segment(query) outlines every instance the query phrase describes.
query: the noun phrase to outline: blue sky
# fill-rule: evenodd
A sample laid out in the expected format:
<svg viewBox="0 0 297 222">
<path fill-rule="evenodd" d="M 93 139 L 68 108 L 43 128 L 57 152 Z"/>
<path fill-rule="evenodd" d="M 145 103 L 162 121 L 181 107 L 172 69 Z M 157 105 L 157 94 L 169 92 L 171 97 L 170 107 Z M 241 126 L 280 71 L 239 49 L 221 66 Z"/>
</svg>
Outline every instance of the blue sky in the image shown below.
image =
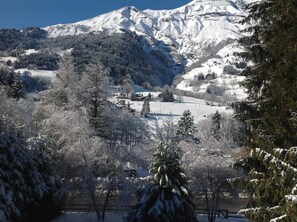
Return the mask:
<svg viewBox="0 0 297 222">
<path fill-rule="evenodd" d="M 139 9 L 173 9 L 189 3 L 192 0 L 0 0 L 0 28 L 12 28 L 21 29 L 27 27 L 36 26 L 41 27 L 61 23 L 69 23 L 91 18 L 104 13 L 126 6 L 134 6 Z"/>
</svg>

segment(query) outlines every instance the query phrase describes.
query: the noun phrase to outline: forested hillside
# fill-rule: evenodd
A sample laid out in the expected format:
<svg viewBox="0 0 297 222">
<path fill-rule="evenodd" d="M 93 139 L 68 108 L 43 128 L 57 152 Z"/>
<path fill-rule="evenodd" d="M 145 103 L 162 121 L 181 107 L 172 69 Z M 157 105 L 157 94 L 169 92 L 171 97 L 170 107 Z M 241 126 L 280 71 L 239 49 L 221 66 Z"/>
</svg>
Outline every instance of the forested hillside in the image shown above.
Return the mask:
<svg viewBox="0 0 297 222">
<path fill-rule="evenodd" d="M 98 222 L 110 221 L 109 212 L 126 211 L 122 221 L 145 222 L 197 222 L 197 213 L 206 213 L 208 222 L 216 222 L 219 213 L 230 216 L 229 211 L 237 211 L 254 222 L 293 222 L 297 220 L 297 49 L 297 0 L 252 1 L 245 10 L 237 6 L 245 1 L 196 0 L 175 10 L 138 10 L 134 7 L 127 7 L 78 23 L 20 30 L 0 30 L 0 222 L 49 222 L 70 205 L 76 210 L 92 210 Z M 88 25 L 100 23 L 107 20 L 110 30 L 95 26 L 93 33 Z M 242 81 L 243 94 L 238 101 L 235 94 L 240 92 L 238 80 Z M 197 42 L 207 50 L 198 54 Z M 225 39 L 219 37 L 226 28 Z M 147 37 L 154 32 L 161 35 Z M 127 22 L 113 25 L 114 21 Z M 147 36 L 139 35 L 141 29 Z M 190 53 L 181 54 L 187 48 Z M 243 33 L 239 33 L 240 28 L 245 28 Z M 174 76 L 178 72 L 185 75 Z M 178 33 L 185 35 L 180 39 Z M 171 38 L 172 32 L 177 39 Z M 238 44 L 235 40 L 241 36 Z M 122 25 L 129 27 L 123 30 Z M 231 94 L 225 94 L 228 89 Z"/>
<path fill-rule="evenodd" d="M 58 70 L 59 54 L 63 53 L 63 51 L 70 50 L 74 58 L 74 62 L 76 70 L 81 73 L 85 71 L 85 67 L 94 60 L 100 60 L 104 66 L 110 68 L 110 76 L 114 81 L 115 85 L 121 83 L 123 79 L 128 78 L 136 84 L 141 85 L 146 82 L 154 86 L 158 85 L 171 84 L 174 76 L 173 67 L 174 63 L 171 58 L 162 51 L 153 49 L 145 50 L 143 46 L 147 44 L 145 39 L 130 31 L 123 30 L 121 33 L 109 35 L 105 34 L 91 34 L 79 36 L 70 36 L 54 38 L 44 38 L 45 31 L 40 31 L 44 35 L 32 35 L 27 35 L 23 32 L 16 30 L 2 30 L 0 33 L 0 38 L 3 39 L 2 55 L 18 56 L 18 60 L 14 64 L 14 69 L 26 68 L 44 70 Z M 26 54 L 25 50 L 34 48 L 36 52 L 32 54 Z"/>
</svg>

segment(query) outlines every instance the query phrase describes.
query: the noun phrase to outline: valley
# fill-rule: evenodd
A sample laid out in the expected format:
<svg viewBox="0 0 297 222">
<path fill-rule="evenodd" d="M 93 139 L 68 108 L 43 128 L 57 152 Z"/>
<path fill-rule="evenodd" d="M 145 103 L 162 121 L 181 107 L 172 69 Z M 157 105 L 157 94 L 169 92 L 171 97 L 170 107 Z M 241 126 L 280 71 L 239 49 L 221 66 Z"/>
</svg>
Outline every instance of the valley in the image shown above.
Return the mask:
<svg viewBox="0 0 297 222">
<path fill-rule="evenodd" d="M 41 27 L 9 28 L 0 28 L 0 222 L 66 222 L 70 221 L 179 222 L 248 222 L 286 222 L 297 221 L 297 163 L 297 137 L 296 44 L 297 32 L 295 21 L 297 6 L 293 0 L 282 1 L 230 0 L 193 0 L 180 7 L 160 7 L 167 2 L 159 2 L 154 9 L 132 6 L 124 6 L 82 21 L 68 23 L 63 20 L 58 24 Z M 30 8 L 27 15 L 34 11 Z"/>
</svg>

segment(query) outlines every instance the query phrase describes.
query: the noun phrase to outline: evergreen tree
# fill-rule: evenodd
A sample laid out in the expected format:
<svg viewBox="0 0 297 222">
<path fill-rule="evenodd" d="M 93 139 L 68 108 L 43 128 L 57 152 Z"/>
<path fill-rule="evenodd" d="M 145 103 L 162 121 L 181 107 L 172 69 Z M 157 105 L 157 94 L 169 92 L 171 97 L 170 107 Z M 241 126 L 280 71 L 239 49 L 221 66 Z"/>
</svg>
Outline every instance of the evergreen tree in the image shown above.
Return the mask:
<svg viewBox="0 0 297 222">
<path fill-rule="evenodd" d="M 60 188 L 60 181 L 53 164 L 52 157 L 47 143 L 43 140 L 39 138 L 31 138 L 27 141 L 21 136 L 21 132 L 14 127 L 11 119 L 3 118 L 1 114 L 0 121 L 0 204 L 0 221 L 6 222 L 49 221 L 58 215 L 57 201 L 54 197 L 54 193 Z"/>
<path fill-rule="evenodd" d="M 5 87 L 7 91 L 7 95 L 16 99 L 17 100 L 23 97 L 24 96 L 23 89 L 23 85 L 20 73 L 17 73 L 12 70 L 9 68 L 4 66 L 0 68 L 0 85 L 2 85 Z"/>
<path fill-rule="evenodd" d="M 249 201 L 245 209 L 239 211 L 252 221 L 258 222 L 269 221 L 288 222 L 297 221 L 297 185 L 296 181 L 297 177 L 297 147 L 293 147 L 288 150 L 286 149 L 274 149 L 272 154 L 258 148 L 252 151 L 249 156 L 238 161 L 235 166 L 244 169 L 249 174 L 249 178 L 235 179 L 233 183 L 244 188 L 250 192 Z"/>
<path fill-rule="evenodd" d="M 222 118 L 221 114 L 217 111 L 216 112 L 213 116 L 212 119 L 212 132 L 213 136 L 216 140 L 220 140 L 220 133 Z"/>
<path fill-rule="evenodd" d="M 236 163 L 236 165 L 245 169 L 248 174 L 248 183 L 241 183 L 250 196 L 249 210 L 241 211 L 254 221 L 296 221 L 296 205 L 294 196 L 296 183 L 296 164 L 289 159 L 295 158 L 294 149 L 285 151 L 297 143 L 297 120 L 296 116 L 297 104 L 297 64 L 297 25 L 296 21 L 297 15 L 297 5 L 295 0 L 270 0 L 257 2 L 249 6 L 250 14 L 244 21 L 253 21 L 254 25 L 248 28 L 249 35 L 240 40 L 246 50 L 242 55 L 253 63 L 253 67 L 248 67 L 243 73 L 246 77 L 244 85 L 248 93 L 248 99 L 235 105 L 236 114 L 246 124 L 246 136 L 248 148 L 252 148 L 252 156 Z M 272 152 L 273 147 L 282 147 L 286 150 L 278 154 L 276 150 L 273 157 Z M 260 146 L 263 150 L 256 148 Z"/>
<path fill-rule="evenodd" d="M 164 91 L 163 93 L 162 91 L 161 97 L 163 102 L 174 102 L 175 100 L 174 96 L 172 92 L 173 91 L 170 91 L 167 87 Z"/>
<path fill-rule="evenodd" d="M 149 99 L 148 97 L 146 98 L 145 98 L 141 112 L 141 115 L 146 118 L 147 118 L 150 112 L 150 108 Z"/>
<path fill-rule="evenodd" d="M 57 76 L 53 89 L 50 93 L 52 94 L 52 101 L 50 102 L 54 102 L 56 105 L 63 106 L 76 106 L 77 101 L 75 100 L 77 91 L 77 85 L 79 78 L 78 74 L 75 71 L 72 57 L 68 54 L 65 54 L 61 60 L 60 60 L 58 73 Z"/>
<path fill-rule="evenodd" d="M 85 72 L 79 85 L 81 92 L 82 92 L 80 98 L 83 103 L 87 109 L 91 123 L 98 135 L 106 136 L 107 131 L 106 126 L 106 122 L 104 115 L 105 106 L 107 102 L 107 95 L 108 77 L 109 73 L 101 63 L 97 61 L 95 61 L 87 67 Z"/>
<path fill-rule="evenodd" d="M 178 122 L 177 127 L 176 136 L 178 140 L 189 140 L 194 139 L 194 134 L 197 132 L 196 127 L 194 123 L 194 118 L 189 110 L 185 110 L 182 116 Z"/>
<path fill-rule="evenodd" d="M 151 178 L 150 176 L 151 183 L 138 191 L 138 203 L 133 207 L 133 211 L 128 220 L 130 222 L 150 222 L 154 221 L 159 222 L 192 222 L 196 221 L 195 211 L 195 207 L 190 199 L 189 188 L 188 190 L 186 179 L 176 151 L 170 150 L 168 146 L 164 144 L 160 144 L 157 151 L 154 155 L 154 161 L 150 168 Z"/>
<path fill-rule="evenodd" d="M 237 114 L 246 124 L 247 141 L 249 146 L 254 148 L 259 146 L 266 150 L 270 150 L 274 147 L 280 147 L 289 148 L 297 143 L 297 125 L 294 116 L 296 115 L 297 103 L 297 48 L 296 44 L 297 34 L 297 5 L 295 0 L 270 0 L 268 1 L 259 1 L 249 6 L 250 14 L 244 21 L 253 21 L 253 25 L 247 29 L 250 35 L 241 39 L 241 42 L 247 51 L 241 55 L 248 60 L 252 61 L 254 65 L 246 69 L 243 73 L 246 78 L 244 85 L 248 93 L 248 100 L 235 105 Z"/>
<path fill-rule="evenodd" d="M 9 94 L 14 98 L 18 100 L 22 97 L 23 97 L 23 85 L 21 80 L 21 76 L 20 73 L 11 72 L 12 83 L 10 87 L 10 92 Z"/>
<path fill-rule="evenodd" d="M 136 95 L 134 91 L 133 91 L 129 94 L 129 98 L 131 101 L 135 101 L 136 99 Z"/>
</svg>

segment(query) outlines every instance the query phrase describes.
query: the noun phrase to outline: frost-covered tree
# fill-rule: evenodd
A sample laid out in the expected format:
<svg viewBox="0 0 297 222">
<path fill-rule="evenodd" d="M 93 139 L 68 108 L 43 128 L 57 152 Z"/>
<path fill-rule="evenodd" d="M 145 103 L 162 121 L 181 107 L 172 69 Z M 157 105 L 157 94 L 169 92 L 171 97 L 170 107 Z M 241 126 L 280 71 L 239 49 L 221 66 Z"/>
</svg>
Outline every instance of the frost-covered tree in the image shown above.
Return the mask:
<svg viewBox="0 0 297 222">
<path fill-rule="evenodd" d="M 206 145 L 205 143 L 199 144 L 188 143 L 182 140 L 178 145 L 182 154 L 181 161 L 184 166 L 185 171 L 187 175 L 191 178 L 190 186 L 192 191 L 197 195 L 203 199 L 199 204 L 199 208 L 207 209 L 208 222 L 215 222 L 217 215 L 217 210 L 221 208 L 222 203 L 222 199 L 226 197 L 224 194 L 226 193 L 237 195 L 234 191 L 235 189 L 231 187 L 227 180 L 229 178 L 234 178 L 238 173 L 231 167 L 234 160 L 233 153 L 229 149 L 227 155 L 221 152 L 217 153 L 215 148 L 213 151 L 212 147 L 203 147 Z"/>
<path fill-rule="evenodd" d="M 200 140 L 200 147 L 205 148 L 209 148 L 209 151 L 213 152 L 217 151 L 227 153 L 232 151 L 230 149 L 238 148 L 242 146 L 244 141 L 243 128 L 243 124 L 231 115 L 225 114 L 220 114 L 220 123 L 219 121 L 220 126 L 215 128 L 216 130 L 216 139 L 214 133 L 214 127 L 215 125 L 213 119 L 213 115 L 209 115 L 207 119 L 202 120 L 198 122 L 198 126 L 199 130 L 197 135 Z"/>
<path fill-rule="evenodd" d="M 122 109 L 118 109 L 114 106 L 112 106 L 107 108 L 109 115 L 112 116 L 112 120 L 108 124 L 108 135 L 107 139 L 111 146 L 112 145 L 119 144 L 123 145 L 134 146 L 138 146 L 141 144 L 146 144 L 150 134 L 148 126 L 145 121 L 142 121 L 139 117 L 134 115 L 128 110 Z"/>
<path fill-rule="evenodd" d="M 196 131 L 196 127 L 194 123 L 194 118 L 189 110 L 185 110 L 182 115 L 177 125 L 176 136 L 178 140 L 190 140 L 194 139 L 194 136 L 197 130 Z"/>
<path fill-rule="evenodd" d="M 51 98 L 48 94 L 47 98 L 48 102 L 53 103 L 60 106 L 75 106 L 77 102 L 75 99 L 76 98 L 77 88 L 77 84 L 79 79 L 79 75 L 78 74 L 75 70 L 72 57 L 68 54 L 65 54 L 61 60 L 59 64 L 59 68 L 56 80 L 53 85 L 53 89 L 49 91 Z"/>
<path fill-rule="evenodd" d="M 12 97 L 18 100 L 22 97 L 23 97 L 23 87 L 21 79 L 21 77 L 20 73 L 18 73 L 12 72 L 12 77 L 11 75 L 12 81 L 12 83 L 10 87 L 10 93 Z"/>
<path fill-rule="evenodd" d="M 165 86 L 165 88 L 161 94 L 162 95 L 160 95 L 163 102 L 174 102 L 175 100 L 174 96 L 172 92 L 169 88 L 169 87 L 166 88 Z"/>
<path fill-rule="evenodd" d="M 49 221 L 54 216 L 50 214 L 52 213 L 57 215 L 59 209 L 54 203 L 54 194 L 59 188 L 60 183 L 53 164 L 51 155 L 48 151 L 47 143 L 43 140 L 39 138 L 31 138 L 27 143 L 21 135 L 21 132 L 12 125 L 9 119 L 3 118 L 1 114 L 0 123 L 0 204 L 0 221 L 12 222 L 27 221 Z"/>
<path fill-rule="evenodd" d="M 146 186 L 138 191 L 138 203 L 133 207 L 133 211 L 130 216 L 128 221 L 133 222 L 149 222 L 153 221 L 164 222 L 185 222 L 187 221 L 192 222 L 196 221 L 195 210 L 195 206 L 191 200 L 191 196 L 187 185 L 186 178 L 179 160 L 177 153 L 164 144 L 160 144 L 158 147 L 158 151 L 154 154 L 154 161 L 151 166 L 150 172 L 151 174 L 150 178 L 151 182 Z"/>
<path fill-rule="evenodd" d="M 8 96 L 16 99 L 17 100 L 18 100 L 24 96 L 24 93 L 22 81 L 20 73 L 17 73 L 12 69 L 6 66 L 0 66 L 0 86 L 3 86 L 6 90 Z"/>
<path fill-rule="evenodd" d="M 149 100 L 150 100 L 147 96 L 147 99 L 146 97 L 143 103 L 143 106 L 141 111 L 141 115 L 146 118 L 147 118 L 150 112 L 150 105 Z"/>
<path fill-rule="evenodd" d="M 228 182 L 228 179 L 234 177 L 236 174 L 235 170 L 230 166 L 233 161 L 233 157 L 226 156 L 208 155 L 210 154 L 202 155 L 201 154 L 195 156 L 187 157 L 195 160 L 189 161 L 191 164 L 191 166 L 188 166 L 192 180 L 193 189 L 203 197 L 203 208 L 207 209 L 208 222 L 215 222 L 217 218 L 217 210 L 220 209 L 222 202 L 222 198 L 224 198 L 224 192 L 228 192 L 230 195 L 234 192 L 231 186 Z M 184 163 L 188 161 L 183 160 Z"/>
<path fill-rule="evenodd" d="M 107 119 L 106 121 L 107 116 L 104 116 L 104 112 L 107 101 L 107 97 L 108 95 L 107 91 L 108 83 L 108 79 L 109 73 L 105 68 L 99 61 L 95 61 L 87 66 L 85 73 L 83 75 L 82 79 L 79 84 L 79 90 L 80 94 L 79 99 L 84 105 L 87 110 L 89 116 L 90 122 L 96 132 L 101 136 L 106 135 L 107 131 L 106 125 Z"/>
<path fill-rule="evenodd" d="M 274 149 L 272 154 L 258 148 L 251 151 L 249 156 L 238 161 L 234 166 L 245 170 L 248 174 L 248 178 L 241 178 L 233 179 L 232 182 L 249 193 L 249 202 L 246 207 L 242 210 L 240 212 L 253 221 L 258 222 L 266 221 L 275 222 L 286 222 L 297 221 L 297 165 L 296 161 L 297 157 L 297 147 L 293 147 L 289 149 L 279 149 L 281 148 Z"/>
<path fill-rule="evenodd" d="M 162 143 L 167 144 L 170 146 L 175 144 L 177 142 L 176 139 L 176 126 L 172 117 L 173 116 L 169 116 L 165 118 L 162 124 L 162 126 L 157 120 L 155 123 L 154 132 L 153 134 L 155 138 L 157 141 Z"/>
</svg>

